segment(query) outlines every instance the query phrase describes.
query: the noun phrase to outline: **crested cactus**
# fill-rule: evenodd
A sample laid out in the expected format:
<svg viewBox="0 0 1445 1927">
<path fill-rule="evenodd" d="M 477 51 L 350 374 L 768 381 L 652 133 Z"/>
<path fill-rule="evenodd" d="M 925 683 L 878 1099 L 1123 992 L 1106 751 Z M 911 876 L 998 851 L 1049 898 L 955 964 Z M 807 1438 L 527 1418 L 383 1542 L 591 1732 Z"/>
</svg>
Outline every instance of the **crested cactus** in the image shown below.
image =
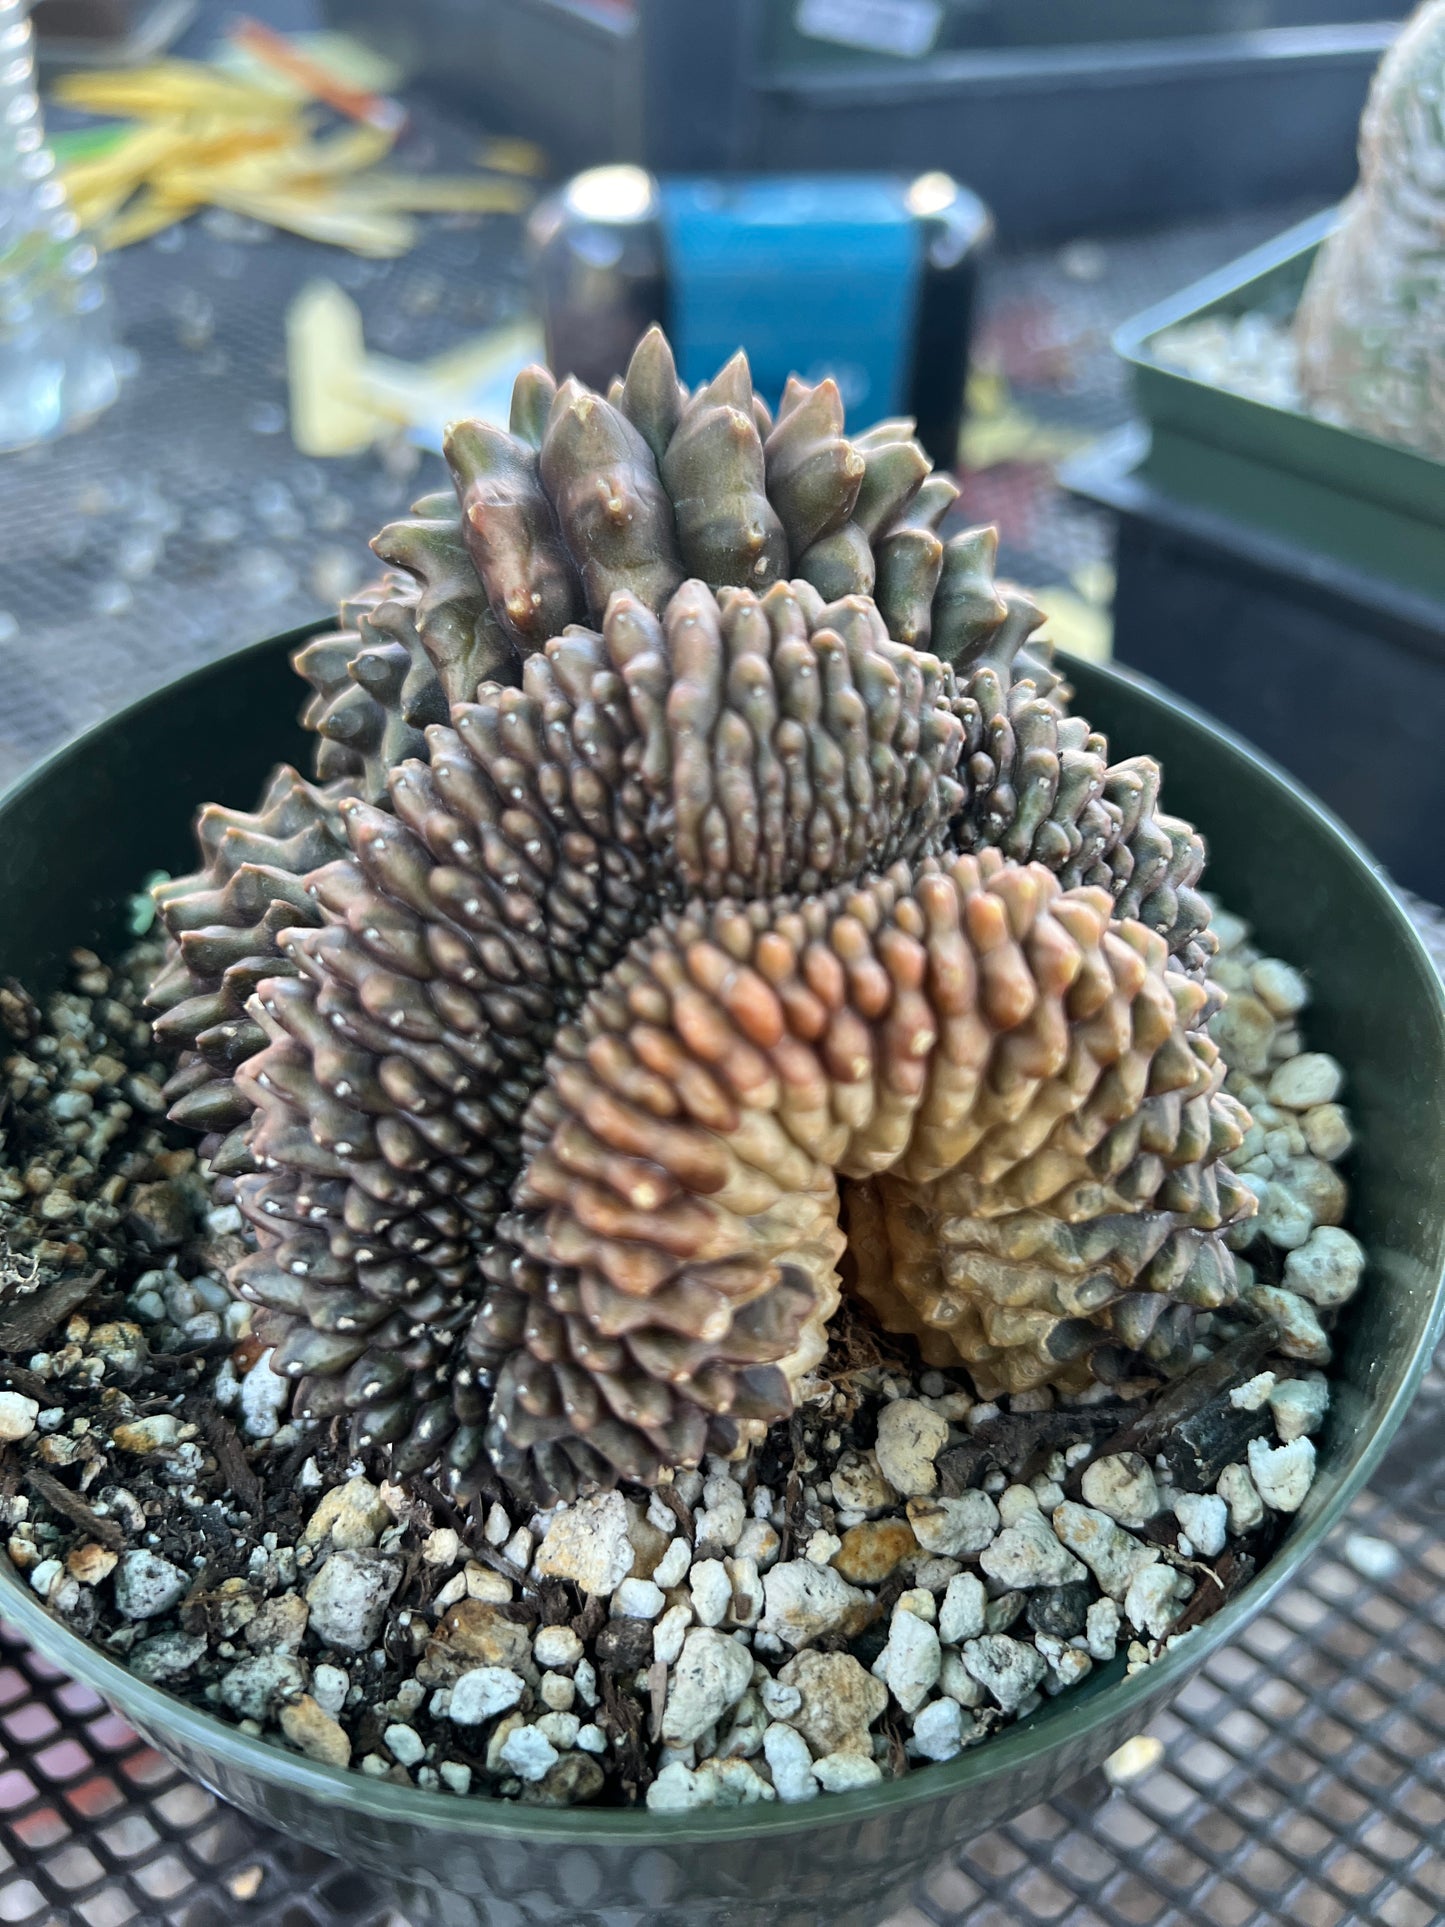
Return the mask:
<svg viewBox="0 0 1445 1927">
<path fill-rule="evenodd" d="M 1234 1295 L 1223 1234 L 1253 1203 L 1224 1161 L 1245 1128 L 1203 1024 L 1211 1006 L 1201 840 L 1159 809 L 1159 769 L 1146 758 L 1116 764 L 1027 643 L 1038 613 L 994 580 L 992 531 L 936 532 L 955 495 L 898 421 L 848 440 L 835 389 L 791 383 L 771 421 L 740 358 L 688 396 L 656 331 L 607 400 L 532 370 L 519 382 L 510 432 L 461 423 L 447 437 L 456 498 L 430 498 L 376 545 L 399 570 L 298 656 L 321 744 L 315 785 L 282 771 L 255 818 L 203 813 L 203 871 L 158 893 L 174 950 L 154 993 L 178 1061 L 172 1114 L 206 1132 L 255 1236 L 231 1283 L 250 1302 L 304 1413 L 350 1413 L 356 1442 L 388 1447 L 396 1471 L 435 1469 L 464 1498 L 495 1468 L 539 1497 L 695 1462 L 789 1411 L 845 1289 L 935 1362 L 967 1366 L 981 1389 L 1074 1386 L 1140 1359 L 1165 1372 L 1189 1358 L 1192 1316 Z"/>
<path fill-rule="evenodd" d="M 1301 388 L 1309 404 L 1361 431 L 1445 459 L 1445 0 L 1425 0 L 1386 55 L 1375 77 L 1360 128 L 1358 185 L 1346 203 L 1341 223 L 1319 251 L 1296 316 Z"/>
</svg>

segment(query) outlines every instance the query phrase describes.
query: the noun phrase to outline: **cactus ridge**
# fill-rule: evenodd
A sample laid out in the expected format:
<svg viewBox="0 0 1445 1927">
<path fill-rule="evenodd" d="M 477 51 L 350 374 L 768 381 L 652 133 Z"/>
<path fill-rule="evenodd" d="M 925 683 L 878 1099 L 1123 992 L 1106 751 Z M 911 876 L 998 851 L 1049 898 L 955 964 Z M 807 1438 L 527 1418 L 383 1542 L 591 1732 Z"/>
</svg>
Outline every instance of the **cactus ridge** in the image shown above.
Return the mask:
<svg viewBox="0 0 1445 1927">
<path fill-rule="evenodd" d="M 465 1500 L 496 1471 L 541 1498 L 722 1453 L 790 1408 L 846 1288 L 936 1361 L 968 1364 L 982 1388 L 1085 1384 L 1097 1358 L 1138 1354 L 1167 1371 L 1189 1350 L 1192 1316 L 1233 1296 L 1222 1231 L 1253 1204 L 1223 1161 L 1243 1130 L 1205 1026 L 1211 950 L 1198 835 L 1159 809 L 1159 770 L 1147 757 L 1110 765 L 1105 740 L 1065 710 L 1060 678 L 1027 648 L 1038 611 L 995 581 L 992 530 L 940 541 L 933 526 L 953 501 L 899 422 L 848 441 L 832 384 L 789 384 L 774 423 L 755 401 L 741 357 L 689 397 L 655 334 L 607 400 L 533 371 L 519 381 L 510 433 L 464 423 L 448 435 L 460 513 L 430 498 L 378 540 L 378 553 L 409 574 L 348 605 L 343 630 L 300 651 L 322 784 L 280 771 L 256 815 L 202 814 L 203 871 L 159 892 L 173 953 L 152 994 L 178 1062 L 174 1116 L 206 1132 L 256 1240 L 232 1275 L 306 1414 L 349 1414 L 355 1443 L 387 1447 L 396 1472 L 434 1470 Z"/>
</svg>

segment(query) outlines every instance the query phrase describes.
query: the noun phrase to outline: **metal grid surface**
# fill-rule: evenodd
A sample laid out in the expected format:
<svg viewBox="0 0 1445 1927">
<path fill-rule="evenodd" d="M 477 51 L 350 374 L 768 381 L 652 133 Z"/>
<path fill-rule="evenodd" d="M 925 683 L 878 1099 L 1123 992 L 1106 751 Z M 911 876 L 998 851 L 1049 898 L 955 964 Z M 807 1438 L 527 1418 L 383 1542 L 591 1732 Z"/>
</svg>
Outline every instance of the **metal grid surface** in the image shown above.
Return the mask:
<svg viewBox="0 0 1445 1927">
<path fill-rule="evenodd" d="M 1341 1927 L 1342 1923 L 1429 1927 L 1445 1915 L 1445 1471 L 1441 1458 L 1445 1379 L 1435 1375 L 1380 1474 L 1294 1588 L 1205 1667 L 1149 1730 L 1164 1746 L 1158 1768 L 1118 1790 L 1098 1774 L 969 1844 L 882 1927 L 1274 1927 Z M 66 1680 L 12 1637 L 0 1636 L 0 1921 L 36 1927 L 215 1927 L 252 1918 L 271 1927 L 407 1927 L 379 1883 L 260 1827 L 185 1779 L 82 1686 Z M 1388 1576 L 1366 1579 L 1352 1562 L 1395 1565 Z"/>
<path fill-rule="evenodd" d="M 521 308 L 525 297 L 516 222 L 432 223 L 423 245 L 401 263 L 368 263 L 213 216 L 118 257 L 109 268 L 121 330 L 136 363 L 120 403 L 87 433 L 0 463 L 0 551 L 13 560 L 0 581 L 0 784 L 67 735 L 183 669 L 316 613 L 340 593 L 369 533 L 433 480 L 369 458 L 321 465 L 298 456 L 286 437 L 282 321 L 288 300 L 311 274 L 331 274 L 360 302 L 371 347 L 417 359 Z M 1096 1776 L 969 1845 L 885 1927 L 1169 1927 L 1173 1924 L 1427 1927 L 1445 1916 L 1445 1384 L 1434 1380 L 1378 1479 L 1295 1589 L 1206 1668 L 1151 1729 L 1165 1750 L 1157 1770 L 1121 1789 Z M 275 1927 L 407 1927 L 378 1883 L 254 1824 L 184 1778 L 93 1697 L 0 1630 L 0 1922 L 43 1927 L 206 1927 L 253 1918 Z M 1126 418 L 1129 401 L 1107 339 L 1121 318 L 1276 231 L 1303 210 L 1286 208 L 1144 238 L 995 262 L 982 303 L 980 348 L 1030 416 L 1063 431 L 1102 432 Z M 1062 498 L 1041 461 L 1008 460 L 967 481 L 965 507 L 1002 521 L 1005 565 L 1024 580 L 1054 582 L 1109 555 L 1108 518 Z M 456 159 L 462 136 L 443 127 L 412 147 L 420 163 L 436 141 Z"/>
</svg>

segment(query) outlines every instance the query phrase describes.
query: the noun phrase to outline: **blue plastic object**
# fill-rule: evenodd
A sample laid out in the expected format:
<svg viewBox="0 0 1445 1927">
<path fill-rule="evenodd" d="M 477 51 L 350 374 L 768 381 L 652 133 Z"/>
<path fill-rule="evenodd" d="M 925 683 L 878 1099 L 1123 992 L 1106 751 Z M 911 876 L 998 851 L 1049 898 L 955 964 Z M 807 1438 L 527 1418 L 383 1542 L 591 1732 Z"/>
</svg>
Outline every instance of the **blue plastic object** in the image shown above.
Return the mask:
<svg viewBox="0 0 1445 1927">
<path fill-rule="evenodd" d="M 870 174 L 821 177 L 669 178 L 659 182 L 662 239 L 669 280 L 672 340 L 682 378 L 689 386 L 713 376 L 741 344 L 747 349 L 756 388 L 771 405 L 777 402 L 790 372 L 814 381 L 829 373 L 837 380 L 850 416 L 866 421 L 906 411 L 923 266 L 922 230 L 906 202 L 908 182 Z"/>
</svg>

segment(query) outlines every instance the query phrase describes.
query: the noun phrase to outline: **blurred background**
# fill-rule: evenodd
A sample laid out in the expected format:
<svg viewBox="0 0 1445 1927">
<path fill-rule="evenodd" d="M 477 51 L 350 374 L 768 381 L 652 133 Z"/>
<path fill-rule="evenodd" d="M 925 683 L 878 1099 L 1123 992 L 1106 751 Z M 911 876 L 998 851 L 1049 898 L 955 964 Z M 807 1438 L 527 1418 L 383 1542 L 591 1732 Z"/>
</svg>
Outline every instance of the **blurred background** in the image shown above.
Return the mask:
<svg viewBox="0 0 1445 1927">
<path fill-rule="evenodd" d="M 435 451 L 450 416 L 502 416 L 515 369 L 539 356 L 604 387 L 650 319 L 669 326 L 686 380 L 705 378 L 742 342 L 765 394 L 790 373 L 837 375 L 854 426 L 906 412 L 937 464 L 959 469 L 962 522 L 998 522 L 1004 569 L 1040 594 L 1060 643 L 1144 667 L 1254 737 L 1333 803 L 1416 890 L 1445 897 L 1445 855 L 1418 820 L 1445 804 L 1421 717 L 1440 712 L 1445 620 L 1445 512 L 1438 480 L 1384 478 L 1389 497 L 1435 495 L 1432 513 L 1394 532 L 1409 551 L 1401 580 L 1340 540 L 1361 522 L 1347 498 L 1320 527 L 1289 521 L 1293 497 L 1269 468 L 1223 474 L 1198 452 L 1231 436 L 1209 410 L 1181 462 L 1128 430 L 1135 414 L 1179 416 L 1181 392 L 1253 381 L 1272 418 L 1245 440 L 1288 439 L 1278 403 L 1293 409 L 1286 340 L 1205 330 L 1185 383 L 1161 384 L 1157 356 L 1115 352 L 1118 326 L 1164 299 L 1188 322 L 1204 292 L 1230 319 L 1257 309 L 1246 255 L 1338 201 L 1354 180 L 1356 128 L 1371 76 L 1406 9 L 1377 0 L 526 0 L 264 0 L 247 16 L 205 0 L 35 0 L 33 64 L 25 0 L 0 0 L 0 40 L 14 52 L 0 80 L 0 448 L 0 534 L 15 565 L 0 571 L 0 779 L 125 700 L 199 660 L 332 607 L 369 574 L 368 535 L 442 478 Z M 1362 741 L 1352 708 L 1263 701 L 1257 660 L 1282 647 L 1278 688 L 1310 678 L 1313 654 L 1387 650 L 1405 730 L 1390 760 Z M 1286 304 L 1296 300 L 1318 231 L 1284 247 Z"/>
<path fill-rule="evenodd" d="M 201 661 L 321 615 L 376 573 L 367 538 L 446 476 L 437 451 L 445 422 L 464 413 L 502 419 L 515 370 L 538 357 L 603 386 L 651 319 L 668 324 L 686 380 L 711 375 L 740 341 L 773 396 L 789 372 L 838 377 L 854 428 L 904 412 L 963 490 L 950 526 L 997 522 L 1003 571 L 1035 592 L 1061 645 L 1144 668 L 1266 746 L 1345 815 L 1406 886 L 1445 898 L 1440 741 L 1445 708 L 1445 468 L 1417 452 L 1323 442 L 1298 401 L 1287 331 L 1312 256 L 1355 176 L 1356 129 L 1372 74 L 1407 9 L 1378 0 L 365 0 L 257 0 L 248 14 L 199 0 L 0 0 L 0 787 L 74 732 Z M 1445 1706 L 1405 1656 L 1431 1635 L 1441 1575 L 1435 1455 L 1414 1453 L 1286 1604 L 1193 1686 L 1114 1786 L 1102 1780 L 980 1842 L 917 1902 L 908 1923 L 1304 1922 L 1429 1927 L 1440 1914 Z M 262 1833 L 183 1780 L 93 1702 L 17 1649 L 0 1672 L 3 1921 L 363 1923 L 395 1919 L 366 1881 Z M 1345 1692 L 1364 1649 L 1407 1675 L 1372 1709 Z"/>
<path fill-rule="evenodd" d="M 317 614 L 365 578 L 369 535 L 442 476 L 433 450 L 446 415 L 501 409 L 514 367 L 543 351 L 545 295 L 557 328 L 622 355 L 652 311 L 677 325 L 701 301 L 691 376 L 712 372 L 737 340 L 809 375 L 838 369 L 855 426 L 886 412 L 921 413 L 934 459 L 962 464 L 964 518 L 1000 522 L 1005 569 L 1045 595 L 1060 639 L 1093 652 L 1107 648 L 1114 548 L 1111 518 L 1056 486 L 1055 466 L 1131 416 L 1127 371 L 1110 346 L 1118 322 L 1339 196 L 1353 179 L 1355 128 L 1371 72 L 1403 9 L 1374 0 L 707 0 L 259 0 L 250 21 L 206 0 L 38 0 L 33 18 L 46 128 L 80 239 L 96 243 L 119 397 L 87 427 L 0 458 L 0 778 L 140 691 L 208 656 Z M 648 170 L 574 195 L 540 264 L 525 235 L 534 206 L 576 170 L 613 161 Z M 870 356 L 885 374 L 871 399 L 855 378 Z M 0 0 L 13 42 L 23 28 L 24 0 Z M 24 330 L 11 326 L 0 354 L 22 368 Z M 0 193 L 25 197 L 15 154 Z M 710 186 L 765 176 L 750 196 Z"/>
</svg>

